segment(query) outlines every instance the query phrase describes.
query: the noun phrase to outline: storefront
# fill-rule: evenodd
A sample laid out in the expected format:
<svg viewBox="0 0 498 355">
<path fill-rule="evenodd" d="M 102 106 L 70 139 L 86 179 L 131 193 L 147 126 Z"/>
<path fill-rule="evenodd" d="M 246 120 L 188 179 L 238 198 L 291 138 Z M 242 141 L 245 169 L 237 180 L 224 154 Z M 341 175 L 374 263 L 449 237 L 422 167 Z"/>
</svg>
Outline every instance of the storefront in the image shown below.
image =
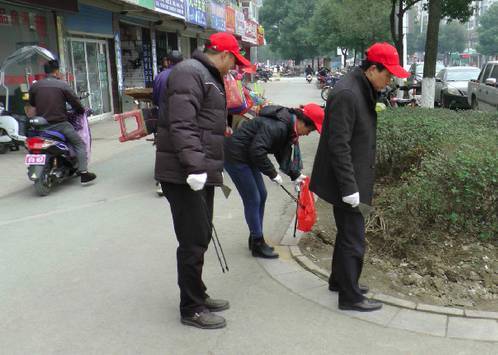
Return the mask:
<svg viewBox="0 0 498 355">
<path fill-rule="evenodd" d="M 81 4 L 79 14 L 64 16 L 64 25 L 66 33 L 64 50 L 68 83 L 72 85 L 78 95 L 88 91 L 89 95 L 82 103 L 93 110 L 95 116 L 105 117 L 113 112 L 113 82 L 111 74 L 111 58 L 113 54 L 109 48 L 113 45 L 112 12 L 102 9 Z"/>
<path fill-rule="evenodd" d="M 46 48 L 57 56 L 57 35 L 54 16 L 50 9 L 43 6 L 44 1 L 26 1 L 33 4 L 17 5 L 0 1 L 0 30 L 1 34 L 0 49 L 0 64 L 8 56 L 18 49 L 25 46 L 36 45 Z M 33 57 L 20 63 L 9 66 L 6 73 L 5 82 L 9 89 L 9 107 L 12 112 L 23 115 L 25 102 L 22 99 L 22 92 L 27 92 L 31 83 L 44 77 L 43 65 L 46 61 L 38 57 Z M 5 103 L 5 93 L 0 87 L 0 101 Z M 68 5 L 74 5 L 72 1 L 68 1 Z"/>
</svg>

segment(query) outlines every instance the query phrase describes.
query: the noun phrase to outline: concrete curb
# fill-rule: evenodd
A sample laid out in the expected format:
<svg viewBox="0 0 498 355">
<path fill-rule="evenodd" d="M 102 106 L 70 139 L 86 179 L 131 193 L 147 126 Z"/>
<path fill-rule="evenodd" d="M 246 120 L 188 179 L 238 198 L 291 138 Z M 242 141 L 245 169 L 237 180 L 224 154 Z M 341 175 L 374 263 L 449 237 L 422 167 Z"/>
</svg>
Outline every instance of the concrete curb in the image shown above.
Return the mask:
<svg viewBox="0 0 498 355">
<path fill-rule="evenodd" d="M 482 311 L 470 310 L 451 307 L 447 307 L 418 303 L 379 293 L 372 292 L 371 298 L 393 306 L 424 312 L 440 314 L 450 316 L 456 316 L 461 317 L 498 320 L 498 312 Z M 290 246 L 289 249 L 293 259 L 305 269 L 309 271 L 323 279 L 327 280 L 329 275 L 327 271 L 319 267 L 301 252 L 300 248 L 297 246 Z"/>
</svg>

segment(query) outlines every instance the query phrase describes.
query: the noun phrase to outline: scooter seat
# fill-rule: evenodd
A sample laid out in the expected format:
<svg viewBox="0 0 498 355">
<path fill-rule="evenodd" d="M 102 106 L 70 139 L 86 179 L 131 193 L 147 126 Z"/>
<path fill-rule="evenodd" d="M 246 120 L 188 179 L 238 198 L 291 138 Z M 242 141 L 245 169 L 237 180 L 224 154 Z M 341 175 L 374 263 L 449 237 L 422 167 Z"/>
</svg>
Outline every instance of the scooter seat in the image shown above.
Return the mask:
<svg viewBox="0 0 498 355">
<path fill-rule="evenodd" d="M 49 123 L 44 117 L 38 116 L 36 116 L 29 119 L 29 124 L 33 127 L 38 128 L 49 125 Z"/>
<path fill-rule="evenodd" d="M 66 138 L 63 134 L 57 131 L 49 130 L 44 130 L 40 132 L 39 132 L 41 136 L 46 138 L 53 139 L 64 142 L 66 142 L 67 139 Z"/>
</svg>

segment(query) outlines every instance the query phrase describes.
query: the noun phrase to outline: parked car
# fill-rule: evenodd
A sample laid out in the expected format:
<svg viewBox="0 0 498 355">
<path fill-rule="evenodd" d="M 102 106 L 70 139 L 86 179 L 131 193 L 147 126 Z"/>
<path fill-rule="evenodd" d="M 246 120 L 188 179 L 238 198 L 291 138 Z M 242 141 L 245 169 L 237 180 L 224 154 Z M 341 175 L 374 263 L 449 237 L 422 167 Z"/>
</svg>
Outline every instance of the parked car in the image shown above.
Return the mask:
<svg viewBox="0 0 498 355">
<path fill-rule="evenodd" d="M 480 72 L 479 68 L 467 66 L 457 66 L 455 67 L 447 67 L 442 70 L 436 75 L 435 96 L 435 101 L 436 105 L 448 108 L 459 108 L 463 109 L 470 108 L 467 97 L 468 81 L 477 79 Z"/>
<path fill-rule="evenodd" d="M 410 75 L 408 79 L 407 80 L 407 86 L 411 86 L 419 84 L 421 85 L 421 82 L 423 78 L 424 64 L 424 62 L 420 62 L 416 63 L 412 63 L 409 70 Z M 436 62 L 436 73 L 440 72 L 441 70 L 445 68 L 444 64 L 440 62 Z M 417 95 L 421 95 L 421 88 L 417 90 Z"/>
<path fill-rule="evenodd" d="M 477 79 L 469 81 L 468 86 L 468 102 L 473 109 L 483 110 L 487 111 L 496 112 L 498 111 L 498 61 L 489 61 L 482 69 Z"/>
</svg>

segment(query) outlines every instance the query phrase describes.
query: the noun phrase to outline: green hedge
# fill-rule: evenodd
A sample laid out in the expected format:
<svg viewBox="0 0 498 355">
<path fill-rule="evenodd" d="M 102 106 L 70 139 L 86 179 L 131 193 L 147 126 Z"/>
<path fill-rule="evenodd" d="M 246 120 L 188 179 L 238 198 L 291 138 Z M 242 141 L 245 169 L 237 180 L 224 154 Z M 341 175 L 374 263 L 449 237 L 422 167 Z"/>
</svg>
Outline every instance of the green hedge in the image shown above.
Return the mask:
<svg viewBox="0 0 498 355">
<path fill-rule="evenodd" d="M 379 114 L 377 164 L 378 190 L 376 205 L 383 215 L 388 227 L 388 234 L 395 237 L 396 243 L 400 246 L 407 242 L 420 242 L 420 236 L 436 237 L 442 234 L 456 236 L 474 236 L 486 239 L 496 239 L 498 232 L 498 114 L 488 114 L 471 111 L 462 111 L 458 112 L 438 109 L 405 108 L 394 110 L 388 110 Z"/>
</svg>

